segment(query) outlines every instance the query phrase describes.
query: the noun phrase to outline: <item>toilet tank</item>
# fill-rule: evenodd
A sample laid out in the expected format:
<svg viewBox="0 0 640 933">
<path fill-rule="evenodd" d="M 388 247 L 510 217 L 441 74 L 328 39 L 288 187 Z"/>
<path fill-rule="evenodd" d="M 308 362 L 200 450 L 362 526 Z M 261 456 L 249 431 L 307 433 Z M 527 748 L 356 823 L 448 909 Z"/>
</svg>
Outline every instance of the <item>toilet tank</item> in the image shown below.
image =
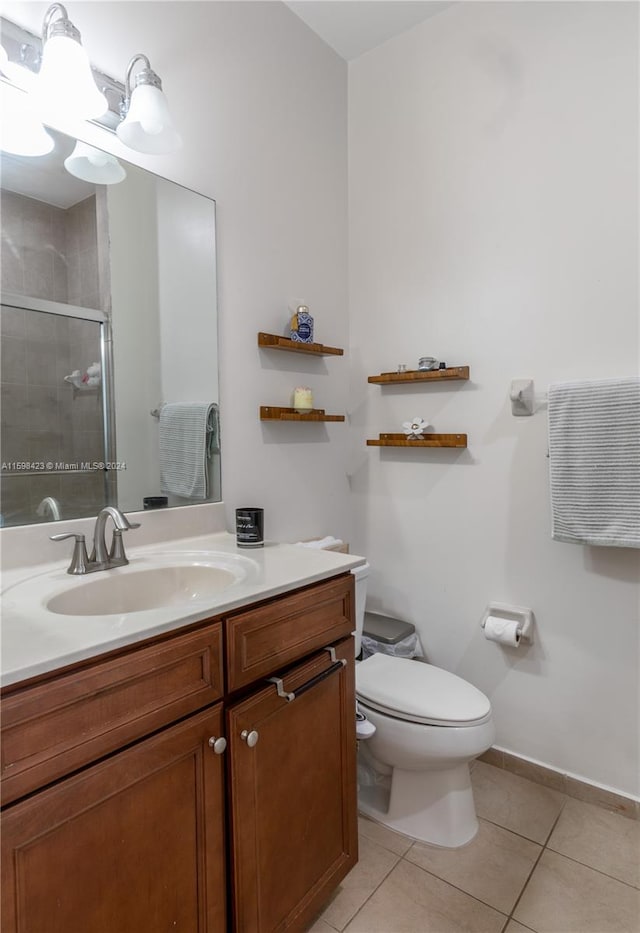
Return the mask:
<svg viewBox="0 0 640 933">
<path fill-rule="evenodd" d="M 355 654 L 357 658 L 360 653 L 361 647 L 361 639 L 363 630 L 367 588 L 367 582 L 370 571 L 370 566 L 368 562 L 363 565 L 355 568 L 351 572 L 355 579 L 355 621 L 356 627 L 354 632 L 355 640 Z"/>
</svg>

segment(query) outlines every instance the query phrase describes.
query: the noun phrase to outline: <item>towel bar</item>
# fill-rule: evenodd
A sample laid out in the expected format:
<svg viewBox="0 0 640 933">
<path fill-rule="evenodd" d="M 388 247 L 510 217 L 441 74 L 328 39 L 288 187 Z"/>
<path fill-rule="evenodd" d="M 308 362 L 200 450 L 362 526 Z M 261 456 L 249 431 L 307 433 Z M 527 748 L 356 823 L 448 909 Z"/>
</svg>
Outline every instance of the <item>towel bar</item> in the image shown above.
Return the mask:
<svg viewBox="0 0 640 933">
<path fill-rule="evenodd" d="M 528 416 L 532 415 L 548 401 L 548 394 L 535 395 L 534 388 L 534 382 L 530 379 L 516 379 L 511 382 L 509 396 L 511 401 L 512 413 L 515 416 Z"/>
<path fill-rule="evenodd" d="M 150 415 L 158 420 L 160 417 L 161 411 L 164 406 L 163 402 L 158 408 L 150 410 Z M 207 426 L 206 433 L 209 434 L 213 432 L 215 428 Z"/>
</svg>

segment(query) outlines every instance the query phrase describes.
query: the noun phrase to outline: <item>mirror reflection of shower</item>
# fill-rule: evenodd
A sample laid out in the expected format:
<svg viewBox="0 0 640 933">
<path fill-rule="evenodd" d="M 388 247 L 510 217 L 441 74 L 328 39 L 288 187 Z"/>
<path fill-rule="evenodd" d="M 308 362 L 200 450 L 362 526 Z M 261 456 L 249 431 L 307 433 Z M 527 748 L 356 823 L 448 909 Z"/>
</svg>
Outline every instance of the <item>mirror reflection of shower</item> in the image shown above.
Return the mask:
<svg viewBox="0 0 640 933">
<path fill-rule="evenodd" d="M 0 312 L 2 339 L 2 383 L 3 403 L 0 413 L 0 439 L 2 462 L 0 477 L 0 511 L 3 525 L 58 521 L 66 517 L 86 517 L 94 515 L 105 505 L 116 501 L 115 481 L 103 468 L 109 459 L 109 422 L 102 378 L 103 322 L 78 316 L 83 313 L 96 317 L 101 312 L 69 307 L 67 314 L 59 305 L 56 313 L 28 308 L 2 305 Z M 80 373 L 79 378 L 69 379 L 70 373 Z"/>
</svg>

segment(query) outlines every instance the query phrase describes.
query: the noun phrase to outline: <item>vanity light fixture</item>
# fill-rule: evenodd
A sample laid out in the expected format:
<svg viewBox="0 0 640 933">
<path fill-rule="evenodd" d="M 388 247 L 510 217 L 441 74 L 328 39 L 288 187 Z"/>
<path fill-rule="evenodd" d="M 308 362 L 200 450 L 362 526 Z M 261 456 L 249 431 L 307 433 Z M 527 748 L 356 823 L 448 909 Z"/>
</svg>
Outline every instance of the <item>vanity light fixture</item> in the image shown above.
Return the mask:
<svg viewBox="0 0 640 933">
<path fill-rule="evenodd" d="M 65 169 L 72 175 L 89 183 L 106 185 L 119 183 L 125 179 L 126 171 L 115 157 L 83 142 L 77 141 L 73 151 L 64 161 Z"/>
<path fill-rule="evenodd" d="M 182 146 L 182 141 L 174 126 L 160 79 L 151 68 L 148 57 L 139 52 L 131 59 L 127 68 L 125 83 L 125 100 L 122 108 L 125 115 L 124 120 L 118 126 L 116 132 L 121 141 L 130 148 L 143 153 L 156 154 L 167 154 L 178 150 Z M 132 78 L 134 66 L 141 61 L 144 67 L 137 72 L 134 77 L 135 85 L 132 90 Z"/>
<path fill-rule="evenodd" d="M 42 115 L 48 117 L 76 118 L 80 120 L 93 119 L 102 116 L 108 108 L 108 101 L 95 84 L 88 56 L 81 43 L 80 32 L 69 19 L 65 7 L 60 3 L 53 3 L 46 12 L 43 23 L 42 42 L 42 63 L 32 92 L 37 108 Z"/>
</svg>

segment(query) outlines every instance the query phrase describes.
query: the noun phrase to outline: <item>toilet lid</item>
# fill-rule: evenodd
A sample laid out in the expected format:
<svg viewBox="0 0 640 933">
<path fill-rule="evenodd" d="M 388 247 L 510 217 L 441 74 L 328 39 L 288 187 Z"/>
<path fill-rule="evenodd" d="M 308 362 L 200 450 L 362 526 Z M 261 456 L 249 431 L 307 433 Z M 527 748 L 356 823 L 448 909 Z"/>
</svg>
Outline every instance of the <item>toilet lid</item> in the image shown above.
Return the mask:
<svg viewBox="0 0 640 933">
<path fill-rule="evenodd" d="M 397 718 L 422 723 L 440 725 L 471 725 L 487 719 L 491 712 L 490 701 L 482 692 L 458 676 L 429 664 L 378 653 L 356 665 L 356 693 L 364 704 Z"/>
</svg>

